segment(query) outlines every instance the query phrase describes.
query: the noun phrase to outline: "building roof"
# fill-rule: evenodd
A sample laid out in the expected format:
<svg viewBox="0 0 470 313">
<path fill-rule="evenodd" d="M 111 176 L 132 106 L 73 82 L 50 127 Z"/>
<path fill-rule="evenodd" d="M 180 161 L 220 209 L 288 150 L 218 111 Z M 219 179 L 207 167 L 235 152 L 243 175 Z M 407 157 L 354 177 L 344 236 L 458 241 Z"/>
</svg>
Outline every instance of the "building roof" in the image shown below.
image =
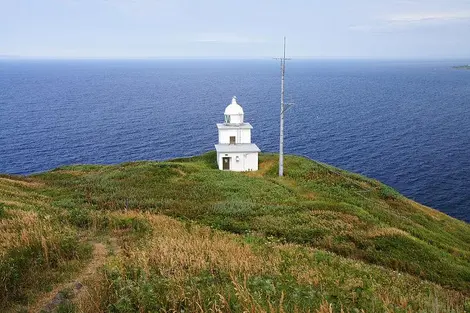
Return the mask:
<svg viewBox="0 0 470 313">
<path fill-rule="evenodd" d="M 217 128 L 220 129 L 251 129 L 253 128 L 251 124 L 250 123 L 236 124 L 231 124 L 217 123 Z"/>
<path fill-rule="evenodd" d="M 256 144 L 249 143 L 251 144 L 216 144 L 215 147 L 217 152 L 220 153 L 229 153 L 233 152 L 240 153 L 244 153 L 261 152 L 261 151 Z"/>
<path fill-rule="evenodd" d="M 226 108 L 224 114 L 227 115 L 243 115 L 244 113 L 243 108 L 237 103 L 235 95 L 232 99 L 232 102 Z"/>
</svg>

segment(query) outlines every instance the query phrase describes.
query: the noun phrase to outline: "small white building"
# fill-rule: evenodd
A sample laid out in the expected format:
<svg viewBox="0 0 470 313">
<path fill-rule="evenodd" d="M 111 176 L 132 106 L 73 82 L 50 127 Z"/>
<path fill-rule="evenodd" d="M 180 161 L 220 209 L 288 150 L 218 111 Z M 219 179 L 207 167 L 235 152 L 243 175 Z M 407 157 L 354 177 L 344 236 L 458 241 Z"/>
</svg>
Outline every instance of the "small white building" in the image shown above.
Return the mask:
<svg viewBox="0 0 470 313">
<path fill-rule="evenodd" d="M 224 115 L 224 123 L 217 123 L 219 142 L 215 146 L 217 153 L 217 162 L 220 170 L 241 171 L 258 171 L 258 154 L 260 151 L 256 144 L 251 143 L 251 131 L 253 127 L 248 123 L 244 123 L 244 112 L 242 108 L 237 102 L 234 96 L 232 102 L 226 107 Z"/>
</svg>

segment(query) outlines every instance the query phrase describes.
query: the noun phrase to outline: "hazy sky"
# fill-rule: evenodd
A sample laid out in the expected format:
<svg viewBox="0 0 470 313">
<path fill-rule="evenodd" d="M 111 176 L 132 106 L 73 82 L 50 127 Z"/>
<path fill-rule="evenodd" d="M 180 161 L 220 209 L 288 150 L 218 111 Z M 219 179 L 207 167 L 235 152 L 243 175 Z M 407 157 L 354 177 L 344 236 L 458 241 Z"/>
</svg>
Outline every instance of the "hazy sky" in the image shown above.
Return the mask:
<svg viewBox="0 0 470 313">
<path fill-rule="evenodd" d="M 11 55 L 29 57 L 93 57 L 98 58 L 159 57 L 269 57 L 280 54 L 282 47 L 282 36 L 287 36 L 289 55 L 296 57 L 329 57 L 406 58 L 470 58 L 470 0 L 287 0 L 283 1 L 253 0 L 21 0 L 0 0 L 0 55 Z"/>
</svg>

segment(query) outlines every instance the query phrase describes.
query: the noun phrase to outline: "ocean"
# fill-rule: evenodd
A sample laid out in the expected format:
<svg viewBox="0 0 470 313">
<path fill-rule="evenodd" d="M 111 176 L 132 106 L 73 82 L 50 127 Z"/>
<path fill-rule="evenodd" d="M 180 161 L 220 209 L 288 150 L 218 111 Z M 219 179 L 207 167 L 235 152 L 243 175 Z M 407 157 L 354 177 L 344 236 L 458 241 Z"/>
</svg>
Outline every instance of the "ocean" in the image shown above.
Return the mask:
<svg viewBox="0 0 470 313">
<path fill-rule="evenodd" d="M 279 63 L 274 60 L 20 60 L 0 60 L 0 173 L 17 174 L 31 174 L 49 170 L 63 165 L 88 163 L 109 164 L 138 160 L 160 160 L 200 154 L 213 149 L 217 139 L 216 122 L 222 122 L 224 109 L 235 95 L 245 111 L 245 120 L 253 125 L 252 139 L 264 152 L 276 152 L 278 148 L 280 85 Z M 291 60 L 286 64 L 286 101 L 295 103 L 286 114 L 285 153 L 301 155 L 380 180 L 410 198 L 470 223 L 470 71 L 452 69 L 452 65 L 463 63 L 454 61 Z"/>
</svg>

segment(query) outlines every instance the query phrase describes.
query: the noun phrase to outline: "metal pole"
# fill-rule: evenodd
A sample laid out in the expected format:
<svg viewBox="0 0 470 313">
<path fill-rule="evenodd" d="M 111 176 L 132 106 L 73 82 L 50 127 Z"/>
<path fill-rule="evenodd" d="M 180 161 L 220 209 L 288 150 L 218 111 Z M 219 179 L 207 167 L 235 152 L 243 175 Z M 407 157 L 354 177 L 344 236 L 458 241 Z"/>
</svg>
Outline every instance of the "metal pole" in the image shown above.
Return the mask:
<svg viewBox="0 0 470 313">
<path fill-rule="evenodd" d="M 286 57 L 285 59 L 286 51 L 286 37 L 284 37 L 284 42 L 283 57 L 281 60 L 281 103 L 280 126 L 280 137 L 279 160 L 279 176 L 282 177 L 284 173 L 284 114 L 285 110 L 284 105 L 284 83 L 285 69 L 285 65 Z"/>
</svg>

